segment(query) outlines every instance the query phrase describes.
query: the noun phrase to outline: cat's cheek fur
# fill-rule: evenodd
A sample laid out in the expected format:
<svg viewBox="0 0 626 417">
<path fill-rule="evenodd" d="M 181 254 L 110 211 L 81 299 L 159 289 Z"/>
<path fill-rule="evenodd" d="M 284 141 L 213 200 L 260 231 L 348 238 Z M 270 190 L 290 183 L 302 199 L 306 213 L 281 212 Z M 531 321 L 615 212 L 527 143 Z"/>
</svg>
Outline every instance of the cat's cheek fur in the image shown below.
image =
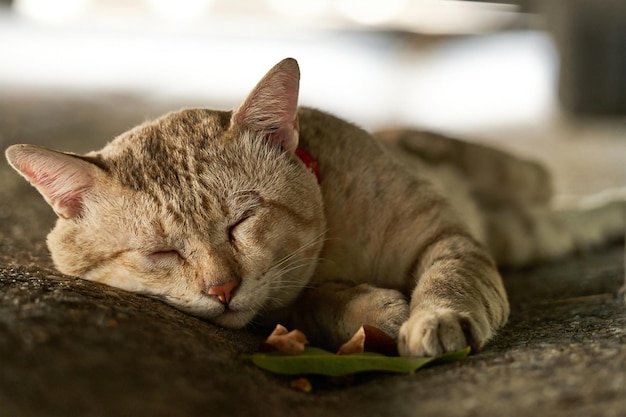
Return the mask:
<svg viewBox="0 0 626 417">
<path fill-rule="evenodd" d="M 87 280 L 97 282 L 128 291 L 145 294 L 149 294 L 149 286 L 137 277 L 137 275 L 128 270 L 129 269 L 114 263 L 110 263 L 108 264 L 91 270 L 84 274 L 83 278 Z"/>
<path fill-rule="evenodd" d="M 225 327 L 238 328 L 245 326 L 254 316 L 253 310 L 245 303 L 232 301 L 230 309 L 226 310 L 223 304 L 213 297 L 207 296 L 201 292 L 196 280 L 192 278 L 194 274 L 189 268 L 178 267 L 157 271 L 153 270 L 147 273 L 137 268 L 139 254 L 127 253 L 105 264 L 92 269 L 83 275 L 84 279 L 90 280 L 148 296 L 164 301 L 182 311 L 217 323 Z"/>
<path fill-rule="evenodd" d="M 117 246 L 110 245 L 106 246 L 101 242 L 91 239 L 92 234 L 85 234 L 84 230 L 89 228 L 89 222 L 87 218 L 80 226 L 73 220 L 58 219 L 55 227 L 49 234 L 47 238 L 47 245 L 50 251 L 53 262 L 56 268 L 64 274 L 89 279 L 84 276 L 89 272 L 92 271 L 95 265 L 103 265 L 107 264 L 109 260 L 117 256 Z M 104 241 L 114 233 L 102 233 Z"/>
</svg>

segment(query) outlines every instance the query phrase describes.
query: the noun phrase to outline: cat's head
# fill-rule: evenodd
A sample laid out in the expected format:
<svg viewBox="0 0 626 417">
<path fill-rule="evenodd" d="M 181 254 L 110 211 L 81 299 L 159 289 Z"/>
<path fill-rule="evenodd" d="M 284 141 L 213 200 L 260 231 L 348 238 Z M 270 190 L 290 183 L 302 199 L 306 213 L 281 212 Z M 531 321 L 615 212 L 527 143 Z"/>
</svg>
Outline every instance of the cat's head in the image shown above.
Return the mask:
<svg viewBox="0 0 626 417">
<path fill-rule="evenodd" d="M 228 327 L 242 327 L 263 311 L 281 307 L 293 301 L 312 275 L 322 246 L 325 225 L 321 195 L 316 179 L 294 154 L 298 143 L 297 103 L 299 72 L 296 61 L 287 58 L 270 70 L 238 108 L 231 112 L 204 110 L 182 110 L 141 125 L 123 134 L 99 151 L 82 156 L 58 152 L 29 145 L 14 145 L 6 151 L 11 165 L 36 187 L 59 217 L 55 227 L 48 237 L 48 246 L 56 266 L 61 272 L 160 298 L 181 309 Z"/>
</svg>

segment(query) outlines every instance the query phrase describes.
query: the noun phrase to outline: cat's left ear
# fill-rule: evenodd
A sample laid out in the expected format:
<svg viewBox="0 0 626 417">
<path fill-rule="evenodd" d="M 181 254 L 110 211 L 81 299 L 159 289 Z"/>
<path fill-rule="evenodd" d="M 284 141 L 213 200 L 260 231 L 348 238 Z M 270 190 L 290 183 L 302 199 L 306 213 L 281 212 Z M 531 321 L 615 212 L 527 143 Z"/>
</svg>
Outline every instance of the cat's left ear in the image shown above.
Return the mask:
<svg viewBox="0 0 626 417">
<path fill-rule="evenodd" d="M 297 149 L 299 133 L 297 114 L 297 108 L 300 72 L 297 61 L 291 58 L 287 58 L 275 65 L 259 82 L 240 106 L 233 112 L 232 123 L 244 128 L 259 132 L 264 132 L 270 142 L 276 143 L 286 150 L 293 153 Z"/>
<path fill-rule="evenodd" d="M 6 156 L 11 166 L 15 169 L 37 189 L 59 217 L 66 219 L 78 217 L 82 214 L 84 206 L 84 199 L 94 186 L 99 168 L 75 155 L 63 153 L 32 145 L 13 145 L 6 150 Z"/>
</svg>

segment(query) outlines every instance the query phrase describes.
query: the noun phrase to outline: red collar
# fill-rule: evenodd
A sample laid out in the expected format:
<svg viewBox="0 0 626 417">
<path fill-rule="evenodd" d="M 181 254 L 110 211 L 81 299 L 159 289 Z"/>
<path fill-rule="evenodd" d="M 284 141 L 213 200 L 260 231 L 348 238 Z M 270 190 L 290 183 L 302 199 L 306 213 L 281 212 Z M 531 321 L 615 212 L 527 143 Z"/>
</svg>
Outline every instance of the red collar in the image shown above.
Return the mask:
<svg viewBox="0 0 626 417">
<path fill-rule="evenodd" d="M 309 171 L 313 173 L 316 176 L 318 184 L 321 183 L 321 178 L 317 161 L 312 157 L 310 153 L 298 147 L 295 152 L 296 156 L 302 161 Z"/>
</svg>

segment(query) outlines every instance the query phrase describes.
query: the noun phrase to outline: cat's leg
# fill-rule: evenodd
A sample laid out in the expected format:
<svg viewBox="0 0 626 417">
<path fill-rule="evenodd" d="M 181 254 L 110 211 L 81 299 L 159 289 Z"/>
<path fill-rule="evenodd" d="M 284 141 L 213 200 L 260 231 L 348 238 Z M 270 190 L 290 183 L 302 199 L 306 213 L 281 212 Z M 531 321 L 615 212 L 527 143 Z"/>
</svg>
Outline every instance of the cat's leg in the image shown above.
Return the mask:
<svg viewBox="0 0 626 417">
<path fill-rule="evenodd" d="M 551 211 L 545 208 L 527 207 L 516 205 L 493 207 L 483 210 L 486 230 L 486 243 L 492 256 L 500 266 L 515 267 L 522 267 L 545 260 L 559 258 L 573 252 L 576 247 L 573 234 L 562 220 Z"/>
<path fill-rule="evenodd" d="M 334 350 L 350 339 L 361 326 L 367 324 L 378 328 L 396 340 L 400 326 L 408 319 L 409 308 L 407 298 L 397 290 L 379 288 L 366 284 L 354 285 L 350 284 L 333 282 L 305 290 L 295 304 L 290 325 L 303 331 L 313 344 Z"/>
<path fill-rule="evenodd" d="M 616 198 L 611 201 L 581 201 L 573 207 L 552 210 L 544 207 L 504 206 L 485 210 L 486 231 L 488 245 L 492 254 L 500 265 L 517 267 L 539 262 L 553 260 L 577 252 L 584 252 L 612 241 L 624 239 L 626 224 L 626 199 L 621 200 Z"/>
<path fill-rule="evenodd" d="M 458 350 L 470 345 L 474 351 L 479 350 L 494 335 L 495 331 L 506 323 L 509 311 L 508 301 L 499 274 L 493 261 L 476 241 L 468 235 L 462 233 L 437 236 L 425 246 L 414 271 L 415 288 L 411 297 L 409 318 L 402 326 L 399 333 L 398 346 L 401 356 L 431 356 L 446 352 Z"/>
<path fill-rule="evenodd" d="M 508 316 L 508 303 L 502 283 L 493 261 L 476 241 L 468 235 L 460 233 L 451 235 L 443 235 L 426 246 L 414 272 L 417 283 L 409 304 L 403 294 L 395 290 L 378 288 L 367 284 L 354 285 L 341 283 L 329 283 L 305 290 L 296 303 L 291 315 L 291 326 L 305 332 L 312 343 L 333 350 L 345 342 L 364 324 L 375 326 L 397 339 L 400 353 L 406 356 L 430 356 L 461 349 L 469 345 L 477 352 L 506 321 Z"/>
<path fill-rule="evenodd" d="M 568 207 L 563 207 L 555 209 L 552 216 L 563 222 L 573 235 L 578 250 L 584 250 L 603 245 L 609 242 L 624 239 L 626 231 L 626 188 L 614 189 L 595 195 L 583 198 Z"/>
</svg>

